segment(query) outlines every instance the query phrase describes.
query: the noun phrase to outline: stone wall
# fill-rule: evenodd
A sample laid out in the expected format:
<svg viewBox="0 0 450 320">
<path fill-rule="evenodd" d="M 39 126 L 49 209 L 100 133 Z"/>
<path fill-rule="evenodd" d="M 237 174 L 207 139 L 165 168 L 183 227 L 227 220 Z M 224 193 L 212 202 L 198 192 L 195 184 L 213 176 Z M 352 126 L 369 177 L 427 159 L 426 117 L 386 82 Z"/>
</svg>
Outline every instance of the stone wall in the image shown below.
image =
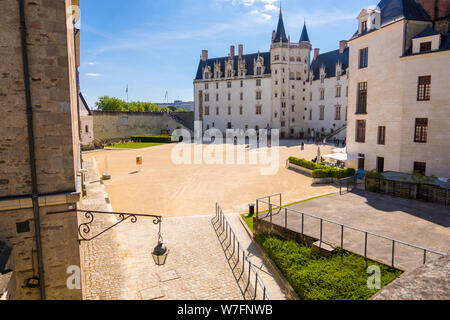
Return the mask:
<svg viewBox="0 0 450 320">
<path fill-rule="evenodd" d="M 254 236 L 261 234 L 276 235 L 281 237 L 287 240 L 291 240 L 296 242 L 301 243 L 307 246 L 312 247 L 313 244 L 319 240 L 315 238 L 308 236 L 269 222 L 265 220 L 261 219 L 253 218 L 253 228 Z"/>
<path fill-rule="evenodd" d="M 66 288 L 67 267 L 80 264 L 77 230 L 77 214 L 47 215 L 47 212 L 76 208 L 79 197 L 79 177 L 77 173 L 79 162 L 79 132 L 76 70 L 74 33 L 71 12 L 72 0 L 24 0 L 27 36 L 31 99 L 33 115 L 34 141 L 39 199 L 40 225 L 46 299 L 81 299 L 81 290 L 72 291 Z M 25 80 L 23 74 L 22 51 L 18 0 L 2 0 L 0 4 L 2 15 L 0 22 L 0 55 L 2 59 L 0 66 L 0 105 L 2 109 L 0 120 L 0 236 L 6 238 L 14 247 L 12 258 L 14 262 L 14 288 L 10 289 L 15 299 L 40 299 L 40 288 L 25 288 L 26 280 L 39 275 L 33 209 L 31 197 L 32 189 L 26 110 Z"/>
<path fill-rule="evenodd" d="M 161 134 L 163 130 L 169 130 L 172 132 L 177 129 L 182 128 L 189 129 L 182 124 L 178 122 L 166 113 L 158 112 L 128 112 L 106 111 L 92 111 L 93 117 L 94 133 L 94 137 L 96 140 L 105 141 L 121 139 L 127 139 L 134 135 L 146 135 L 150 134 L 157 135 Z M 187 121 L 188 121 L 189 117 L 194 117 L 190 113 L 184 114 L 185 113 L 178 115 Z"/>
<path fill-rule="evenodd" d="M 64 1 L 33 0 L 24 2 L 27 23 L 29 64 L 35 135 L 39 191 L 43 194 L 49 194 L 61 191 L 74 191 L 76 178 L 74 168 L 77 168 L 78 132 L 75 69 L 73 54 L 68 52 L 73 43 L 73 30 L 66 29 L 66 7 Z M 18 1 L 0 1 L 0 11 L 4 18 L 0 19 L 0 55 L 2 59 L 0 66 L 0 103 L 2 110 L 0 121 L 0 198 L 31 194 L 30 171 L 24 82 Z"/>
</svg>

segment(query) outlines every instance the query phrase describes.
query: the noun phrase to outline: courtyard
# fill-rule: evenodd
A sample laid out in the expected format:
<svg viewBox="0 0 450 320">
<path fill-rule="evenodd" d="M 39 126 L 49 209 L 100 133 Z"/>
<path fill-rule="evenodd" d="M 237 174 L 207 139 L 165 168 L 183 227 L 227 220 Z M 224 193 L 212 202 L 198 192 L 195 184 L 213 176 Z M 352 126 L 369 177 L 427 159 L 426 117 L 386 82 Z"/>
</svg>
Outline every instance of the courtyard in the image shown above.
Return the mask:
<svg viewBox="0 0 450 320">
<path fill-rule="evenodd" d="M 105 158 L 107 158 L 108 171 L 113 179 L 104 182 L 107 194 L 115 211 L 151 213 L 169 217 L 208 215 L 213 213 L 216 202 L 220 203 L 225 212 L 247 213 L 249 203 L 253 203 L 257 198 L 267 195 L 282 192 L 284 197 L 283 202 L 288 203 L 325 194 L 337 192 L 336 188 L 328 185 L 316 186 L 311 185 L 312 179 L 301 174 L 285 169 L 286 161 L 290 156 L 311 160 L 317 156 L 318 147 L 312 144 L 306 145 L 305 150 L 301 150 L 299 141 L 281 141 L 279 149 L 279 171 L 273 175 L 261 175 L 260 169 L 268 166 L 263 164 L 251 164 L 247 161 L 241 165 L 214 164 L 210 165 L 204 164 L 178 165 L 174 164 L 171 157 L 173 148 L 177 145 L 171 144 L 136 150 L 105 150 L 98 152 L 86 153 L 82 156 L 86 160 L 95 159 L 101 175 L 105 169 Z M 334 146 L 320 146 L 322 155 L 330 153 Z M 140 169 L 136 164 L 136 159 L 139 155 L 143 157 L 143 164 Z M 204 151 L 209 145 L 202 145 Z M 237 149 L 236 145 L 231 147 Z"/>
</svg>

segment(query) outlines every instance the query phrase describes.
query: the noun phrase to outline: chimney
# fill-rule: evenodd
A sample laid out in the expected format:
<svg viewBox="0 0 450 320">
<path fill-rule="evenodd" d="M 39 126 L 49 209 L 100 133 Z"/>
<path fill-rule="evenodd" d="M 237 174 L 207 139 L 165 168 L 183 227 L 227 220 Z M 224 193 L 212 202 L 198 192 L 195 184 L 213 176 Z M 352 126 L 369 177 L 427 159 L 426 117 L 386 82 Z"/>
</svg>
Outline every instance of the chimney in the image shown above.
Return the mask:
<svg viewBox="0 0 450 320">
<path fill-rule="evenodd" d="M 241 43 L 238 47 L 239 54 L 239 58 L 242 58 L 243 56 L 243 46 Z"/>
<path fill-rule="evenodd" d="M 206 61 L 208 58 L 208 50 L 202 50 L 202 61 Z"/>
<path fill-rule="evenodd" d="M 320 49 L 319 48 L 315 48 L 314 51 L 314 59 L 312 60 L 316 60 L 316 59 L 320 53 Z"/>
<path fill-rule="evenodd" d="M 341 40 L 339 43 L 340 48 L 339 51 L 341 55 L 347 47 L 347 41 L 345 40 Z"/>
<path fill-rule="evenodd" d="M 236 46 L 232 45 L 230 47 L 230 57 L 233 58 L 234 58 L 235 54 L 235 47 Z"/>
</svg>

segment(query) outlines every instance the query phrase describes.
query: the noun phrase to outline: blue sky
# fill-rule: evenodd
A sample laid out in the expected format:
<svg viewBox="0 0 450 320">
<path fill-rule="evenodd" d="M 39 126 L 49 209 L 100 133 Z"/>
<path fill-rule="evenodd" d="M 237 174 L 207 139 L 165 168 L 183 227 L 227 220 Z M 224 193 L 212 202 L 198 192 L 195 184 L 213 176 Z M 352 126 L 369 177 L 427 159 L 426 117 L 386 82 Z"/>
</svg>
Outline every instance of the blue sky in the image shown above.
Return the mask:
<svg viewBox="0 0 450 320">
<path fill-rule="evenodd" d="M 209 49 L 209 57 L 228 56 L 230 45 L 244 44 L 244 54 L 269 50 L 272 30 L 276 28 L 280 3 L 275 0 L 81 0 L 81 58 L 80 75 L 81 89 L 92 109 L 99 96 L 107 95 L 125 99 L 126 95 L 125 90 L 128 83 L 130 100 L 163 102 L 166 90 L 169 92 L 169 99 L 193 100 L 193 83 L 202 49 Z M 282 0 L 283 14 L 286 30 L 292 41 L 298 41 L 305 18 L 313 48 L 319 48 L 324 52 L 337 49 L 339 40 L 351 38 L 357 27 L 356 17 L 362 9 L 377 2 L 365 0 L 322 0 L 318 1 L 296 0 Z"/>
</svg>

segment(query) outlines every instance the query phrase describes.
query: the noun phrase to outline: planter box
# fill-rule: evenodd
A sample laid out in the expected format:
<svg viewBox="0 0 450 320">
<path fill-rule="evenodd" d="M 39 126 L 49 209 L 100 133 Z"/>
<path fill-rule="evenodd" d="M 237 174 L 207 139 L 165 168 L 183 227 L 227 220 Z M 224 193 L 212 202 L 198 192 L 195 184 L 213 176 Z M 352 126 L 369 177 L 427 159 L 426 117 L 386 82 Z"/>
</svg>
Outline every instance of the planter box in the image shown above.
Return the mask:
<svg viewBox="0 0 450 320">
<path fill-rule="evenodd" d="M 301 173 L 310 177 L 312 177 L 312 170 L 310 170 L 306 168 L 293 164 L 288 161 L 287 163 L 287 167 L 288 169 L 296 171 Z"/>
</svg>

